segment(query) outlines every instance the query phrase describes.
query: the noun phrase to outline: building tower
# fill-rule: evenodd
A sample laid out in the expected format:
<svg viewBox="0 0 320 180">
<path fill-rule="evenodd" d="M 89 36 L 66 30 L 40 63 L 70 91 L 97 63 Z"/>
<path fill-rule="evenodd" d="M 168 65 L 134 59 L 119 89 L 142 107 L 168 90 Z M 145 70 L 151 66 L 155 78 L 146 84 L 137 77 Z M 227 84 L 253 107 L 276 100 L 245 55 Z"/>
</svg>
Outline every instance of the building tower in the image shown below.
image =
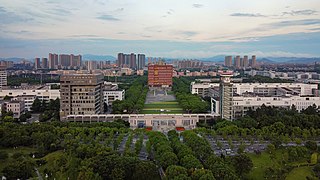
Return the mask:
<svg viewBox="0 0 320 180">
<path fill-rule="evenodd" d="M 228 67 L 232 67 L 232 56 L 225 56 L 225 66 Z"/>
<path fill-rule="evenodd" d="M 46 58 L 42 58 L 41 65 L 42 68 L 44 69 L 48 69 L 48 59 Z"/>
<path fill-rule="evenodd" d="M 240 56 L 236 56 L 235 59 L 234 64 L 236 69 L 240 69 L 241 67 L 241 63 Z"/>
<path fill-rule="evenodd" d="M 40 58 L 35 58 L 35 69 L 41 69 L 41 62 Z"/>
<path fill-rule="evenodd" d="M 103 91 L 103 74 L 66 74 L 61 76 L 60 81 L 61 86 L 60 93 L 61 98 L 60 103 L 61 104 L 60 111 L 60 116 L 62 120 L 69 115 L 73 115 L 96 114 L 100 114 L 104 112 Z"/>
<path fill-rule="evenodd" d="M 257 66 L 256 57 L 254 54 L 252 57 L 252 60 L 251 67 L 254 68 Z"/>
<path fill-rule="evenodd" d="M 243 59 L 243 67 L 246 68 L 249 66 L 249 60 L 247 55 L 245 55 Z"/>
<path fill-rule="evenodd" d="M 145 66 L 145 59 L 146 59 L 144 54 L 138 54 L 137 68 L 138 70 L 142 70 Z"/>
<path fill-rule="evenodd" d="M 3 86 L 7 86 L 7 76 L 6 67 L 4 66 L 0 66 L 0 89 L 4 88 L 3 87 Z"/>
<path fill-rule="evenodd" d="M 222 71 L 224 72 L 219 72 L 220 76 L 220 109 L 219 107 L 221 118 L 228 120 L 232 120 L 233 114 L 233 103 L 232 99 L 233 93 L 233 85 L 231 82 L 231 77 L 233 76 L 233 72 L 231 71 Z"/>
<path fill-rule="evenodd" d="M 58 67 L 58 54 L 55 54 L 49 53 L 49 62 L 48 63 L 49 69 L 57 69 Z"/>
</svg>

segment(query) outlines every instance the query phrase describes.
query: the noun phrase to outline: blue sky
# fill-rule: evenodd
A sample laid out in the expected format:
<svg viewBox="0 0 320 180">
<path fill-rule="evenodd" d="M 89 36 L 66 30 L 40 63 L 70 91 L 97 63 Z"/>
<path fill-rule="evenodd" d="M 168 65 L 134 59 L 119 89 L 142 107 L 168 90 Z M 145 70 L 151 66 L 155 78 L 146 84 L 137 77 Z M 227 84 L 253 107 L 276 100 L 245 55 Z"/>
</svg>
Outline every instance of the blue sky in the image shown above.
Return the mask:
<svg viewBox="0 0 320 180">
<path fill-rule="evenodd" d="M 73 0 L 0 0 L 0 57 L 23 57 L 30 58 L 38 56 L 46 56 L 49 52 L 111 55 L 115 56 L 119 52 L 138 52 L 144 53 L 148 56 L 182 58 L 203 58 L 223 54 L 227 55 L 244 54 L 250 55 L 255 54 L 259 57 L 275 56 L 280 57 L 320 57 L 320 0 L 270 0 L 266 1 L 254 0 L 160 0 Z"/>
</svg>

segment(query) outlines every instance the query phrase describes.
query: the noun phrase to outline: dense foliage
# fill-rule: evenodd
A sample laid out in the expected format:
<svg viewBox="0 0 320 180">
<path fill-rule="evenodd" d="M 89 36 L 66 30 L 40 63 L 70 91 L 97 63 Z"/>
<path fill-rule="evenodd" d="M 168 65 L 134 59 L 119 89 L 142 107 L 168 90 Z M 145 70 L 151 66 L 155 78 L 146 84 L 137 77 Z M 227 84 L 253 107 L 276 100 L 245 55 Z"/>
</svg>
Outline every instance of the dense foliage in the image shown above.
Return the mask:
<svg viewBox="0 0 320 180">
<path fill-rule="evenodd" d="M 126 91 L 126 95 L 125 100 L 120 101 L 118 100 L 114 101 L 112 107 L 113 113 L 117 114 L 126 113 L 130 114 L 133 113 L 139 113 L 142 109 L 144 106 L 146 96 L 148 91 L 148 87 L 146 86 L 147 82 L 147 78 L 144 76 L 140 77 L 138 77 L 132 84 L 128 90 Z"/>
<path fill-rule="evenodd" d="M 189 80 L 182 77 L 180 78 L 174 78 L 173 81 L 173 86 L 172 90 L 173 90 L 177 99 L 177 100 L 182 108 L 188 113 L 207 113 L 210 107 L 208 103 L 199 97 L 199 96 L 191 94 L 189 84 L 190 86 L 190 82 Z"/>
<path fill-rule="evenodd" d="M 60 79 L 59 80 L 59 76 L 54 76 L 47 74 L 25 74 L 21 75 L 14 75 L 8 76 L 8 86 L 20 86 L 22 82 L 23 83 L 27 83 L 32 85 L 36 85 L 41 83 L 42 81 L 43 85 L 45 83 L 59 83 Z"/>
<path fill-rule="evenodd" d="M 150 176 L 157 180 L 159 176 L 156 165 L 152 162 L 139 160 L 135 153 L 128 156 L 120 156 L 118 150 L 118 145 L 114 146 L 115 142 L 119 144 L 118 139 L 124 139 L 119 137 L 132 132 L 122 120 L 117 122 L 90 124 L 66 123 L 55 122 L 49 123 L 36 123 L 23 125 L 12 123 L 4 123 L 0 124 L 0 148 L 30 147 L 34 150 L 28 154 L 19 154 L 11 156 L 8 162 L 2 170 L 2 173 L 9 179 L 15 179 L 19 178 L 26 179 L 32 176 L 37 176 L 34 172 L 34 167 L 39 167 L 42 173 L 49 174 L 51 178 L 62 179 L 67 179 L 68 176 L 71 179 L 138 179 L 150 179 Z M 8 159 L 8 155 L 4 151 L 0 151 L 1 159 Z"/>
<path fill-rule="evenodd" d="M 248 78 L 244 78 L 243 81 L 243 83 L 287 83 L 294 82 L 293 80 L 289 80 L 277 78 L 272 78 L 264 76 L 256 75 L 254 76 L 249 76 Z"/>
<path fill-rule="evenodd" d="M 46 101 L 42 100 L 42 101 L 37 98 L 36 98 L 33 103 L 31 109 L 33 113 L 41 113 L 39 119 L 41 122 L 50 121 L 56 121 L 60 120 L 60 114 L 59 116 L 60 106 L 60 100 L 58 97 L 56 100 L 52 100 Z"/>
</svg>

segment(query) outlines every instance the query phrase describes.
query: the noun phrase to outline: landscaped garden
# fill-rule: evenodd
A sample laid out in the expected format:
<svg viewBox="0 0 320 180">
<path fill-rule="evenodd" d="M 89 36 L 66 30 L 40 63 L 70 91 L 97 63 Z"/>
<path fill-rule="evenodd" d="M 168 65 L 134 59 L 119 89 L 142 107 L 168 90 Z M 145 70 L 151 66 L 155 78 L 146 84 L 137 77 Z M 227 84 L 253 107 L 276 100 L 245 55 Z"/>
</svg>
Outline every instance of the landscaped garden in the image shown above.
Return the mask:
<svg viewBox="0 0 320 180">
<path fill-rule="evenodd" d="M 143 110 L 140 112 L 143 114 L 178 114 L 184 113 L 183 109 L 180 106 L 178 102 L 174 101 L 168 101 L 166 102 L 154 102 L 149 104 L 145 104 Z"/>
</svg>

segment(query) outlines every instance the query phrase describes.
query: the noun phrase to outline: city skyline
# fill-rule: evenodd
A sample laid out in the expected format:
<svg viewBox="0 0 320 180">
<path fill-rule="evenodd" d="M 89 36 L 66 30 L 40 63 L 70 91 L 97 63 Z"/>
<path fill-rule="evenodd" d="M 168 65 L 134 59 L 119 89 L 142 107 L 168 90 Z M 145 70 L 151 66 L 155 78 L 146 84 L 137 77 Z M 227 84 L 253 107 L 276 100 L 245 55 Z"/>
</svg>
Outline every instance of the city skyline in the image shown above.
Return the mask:
<svg viewBox="0 0 320 180">
<path fill-rule="evenodd" d="M 63 1 L 44 0 L 38 1 L 24 1 L 20 0 L 8 1 L 0 0 L 0 57 L 25 57 L 30 58 L 38 56 L 46 56 L 49 52 L 64 53 L 109 55 L 115 56 L 119 52 L 142 52 L 152 56 L 176 58 L 204 58 L 218 55 L 255 54 L 259 57 L 266 57 L 270 56 L 279 57 L 319 57 L 320 53 L 317 49 L 320 45 L 320 17 L 319 13 L 320 3 L 316 0 L 299 1 L 293 0 L 259 2 L 252 0 L 241 1 L 237 0 L 231 0 L 223 2 L 216 2 L 205 0 L 193 1 L 189 0 L 185 1 L 178 0 L 173 2 L 168 0 L 161 1 L 145 0 L 137 2 L 112 0 L 106 1 L 99 0 Z"/>
</svg>

